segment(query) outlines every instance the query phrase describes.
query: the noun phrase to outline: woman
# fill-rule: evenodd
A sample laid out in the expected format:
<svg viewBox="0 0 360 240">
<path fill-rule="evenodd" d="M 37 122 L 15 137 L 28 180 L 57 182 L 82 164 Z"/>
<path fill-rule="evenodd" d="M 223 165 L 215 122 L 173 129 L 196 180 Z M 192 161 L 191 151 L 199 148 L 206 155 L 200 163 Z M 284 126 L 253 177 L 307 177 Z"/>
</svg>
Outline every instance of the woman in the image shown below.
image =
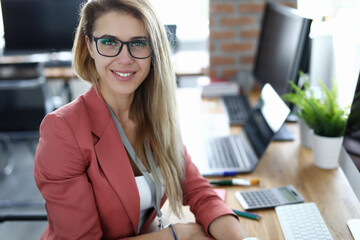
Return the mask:
<svg viewBox="0 0 360 240">
<path fill-rule="evenodd" d="M 40 132 L 41 136 L 35 158 L 35 177 L 38 187 L 46 201 L 49 225 L 41 239 L 177 239 L 243 239 L 246 235 L 237 219 L 210 187 L 208 183 L 199 173 L 182 144 L 176 112 L 175 89 L 175 79 L 170 60 L 170 54 L 165 29 L 147 0 L 91 0 L 82 6 L 80 22 L 76 34 L 74 46 L 74 65 L 77 76 L 93 84 L 89 91 L 67 105 L 46 116 L 41 125 Z M 152 233 L 144 234 L 156 215 L 161 223 L 161 206 L 167 198 L 174 214 L 180 215 L 182 204 L 189 205 L 196 218 L 197 223 L 175 224 Z"/>
</svg>

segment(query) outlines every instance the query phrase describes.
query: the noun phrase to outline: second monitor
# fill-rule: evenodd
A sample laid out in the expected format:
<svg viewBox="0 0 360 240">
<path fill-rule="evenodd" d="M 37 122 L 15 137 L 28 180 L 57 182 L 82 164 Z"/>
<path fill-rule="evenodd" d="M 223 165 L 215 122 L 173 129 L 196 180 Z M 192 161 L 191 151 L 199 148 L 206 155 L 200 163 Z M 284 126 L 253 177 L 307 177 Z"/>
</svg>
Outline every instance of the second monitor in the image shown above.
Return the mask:
<svg viewBox="0 0 360 240">
<path fill-rule="evenodd" d="M 261 32 L 256 53 L 256 57 L 253 70 L 253 76 L 255 80 L 261 87 L 268 83 L 272 86 L 279 95 L 285 94 L 290 91 L 290 86 L 288 82 L 291 80 L 297 83 L 299 76 L 299 71 L 307 71 L 308 62 L 310 51 L 309 45 L 310 41 L 309 36 L 311 23 L 310 19 L 302 17 L 296 9 L 281 5 L 267 2 L 265 7 L 261 29 Z M 240 96 L 231 96 L 223 97 L 223 101 L 229 117 L 229 121 L 231 125 L 238 125 L 243 123 L 247 116 L 248 110 L 252 108 L 248 106 L 249 102 L 246 96 L 242 95 Z M 284 126 L 275 139 L 278 140 L 293 140 L 293 134 Z M 289 106 L 291 110 L 293 106 Z"/>
</svg>

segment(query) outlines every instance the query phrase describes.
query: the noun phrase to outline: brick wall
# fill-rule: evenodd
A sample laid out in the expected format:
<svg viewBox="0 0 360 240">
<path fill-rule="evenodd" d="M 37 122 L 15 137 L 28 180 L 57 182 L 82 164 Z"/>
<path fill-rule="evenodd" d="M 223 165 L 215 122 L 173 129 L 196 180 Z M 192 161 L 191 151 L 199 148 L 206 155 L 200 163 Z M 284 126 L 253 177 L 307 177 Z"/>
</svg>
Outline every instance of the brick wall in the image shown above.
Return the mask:
<svg viewBox="0 0 360 240">
<path fill-rule="evenodd" d="M 258 39 L 260 32 L 263 11 L 265 4 L 265 0 L 210 0 L 210 36 L 209 40 L 210 62 L 209 76 L 219 78 L 226 78 L 231 80 L 235 80 L 236 76 L 239 71 L 251 71 L 253 66 Z M 296 7 L 296 0 L 272 0 L 271 2 L 279 3 L 293 7 Z"/>
</svg>

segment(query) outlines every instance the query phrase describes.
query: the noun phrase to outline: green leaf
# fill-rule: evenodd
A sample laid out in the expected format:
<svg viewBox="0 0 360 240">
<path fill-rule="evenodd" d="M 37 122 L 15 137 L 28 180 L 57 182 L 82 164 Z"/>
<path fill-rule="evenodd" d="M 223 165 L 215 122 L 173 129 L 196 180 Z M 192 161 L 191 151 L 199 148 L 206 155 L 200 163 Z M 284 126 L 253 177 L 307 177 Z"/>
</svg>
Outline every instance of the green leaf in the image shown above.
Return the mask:
<svg viewBox="0 0 360 240">
<path fill-rule="evenodd" d="M 313 129 L 314 133 L 323 136 L 327 136 L 331 137 L 340 136 L 344 134 L 348 116 L 345 109 L 341 109 L 337 101 L 337 88 L 336 81 L 333 79 L 332 88 L 328 89 L 322 81 L 318 80 L 320 94 L 317 94 L 310 86 L 309 79 L 300 71 L 300 76 L 305 80 L 302 89 L 292 81 L 288 81 L 293 91 L 289 93 L 282 95 L 282 99 L 286 102 L 292 103 L 296 106 L 297 110 L 296 114 L 305 121 L 308 126 Z"/>
</svg>

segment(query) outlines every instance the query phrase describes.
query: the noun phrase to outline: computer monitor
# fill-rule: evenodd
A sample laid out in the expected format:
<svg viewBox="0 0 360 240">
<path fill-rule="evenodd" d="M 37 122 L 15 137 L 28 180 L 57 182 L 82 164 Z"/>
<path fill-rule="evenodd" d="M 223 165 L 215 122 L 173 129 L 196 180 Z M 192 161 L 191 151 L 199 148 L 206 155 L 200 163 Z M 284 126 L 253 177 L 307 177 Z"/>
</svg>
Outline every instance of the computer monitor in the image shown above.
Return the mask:
<svg viewBox="0 0 360 240">
<path fill-rule="evenodd" d="M 255 80 L 262 86 L 269 82 L 280 96 L 290 91 L 289 79 L 297 83 L 300 69 L 306 73 L 307 69 L 310 51 L 309 45 L 310 41 L 309 37 L 311 20 L 301 16 L 296 9 L 285 6 L 272 3 L 266 3 L 260 35 L 253 72 Z"/>
<path fill-rule="evenodd" d="M 359 75 L 358 80 L 352 103 L 350 112 L 346 128 L 343 142 L 342 147 L 339 158 L 339 163 L 353 190 L 359 201 L 360 201 L 360 136 L 360 73 Z M 355 240 L 359 236 L 360 222 L 360 218 L 355 219 L 350 219 L 347 223 L 349 229 Z"/>
<path fill-rule="evenodd" d="M 360 74 L 359 76 L 357 86 L 355 91 L 350 113 L 347 124 L 344 137 L 343 144 L 340 155 L 340 160 L 339 158 L 340 165 L 344 172 L 354 192 L 359 200 L 360 202 Z"/>
<path fill-rule="evenodd" d="M 76 28 L 78 23 L 78 19 L 79 5 L 85 0 L 1 0 L 1 4 L 3 19 L 5 44 L 4 55 L 22 54 L 45 53 L 51 52 L 70 51 L 72 47 Z"/>
</svg>

